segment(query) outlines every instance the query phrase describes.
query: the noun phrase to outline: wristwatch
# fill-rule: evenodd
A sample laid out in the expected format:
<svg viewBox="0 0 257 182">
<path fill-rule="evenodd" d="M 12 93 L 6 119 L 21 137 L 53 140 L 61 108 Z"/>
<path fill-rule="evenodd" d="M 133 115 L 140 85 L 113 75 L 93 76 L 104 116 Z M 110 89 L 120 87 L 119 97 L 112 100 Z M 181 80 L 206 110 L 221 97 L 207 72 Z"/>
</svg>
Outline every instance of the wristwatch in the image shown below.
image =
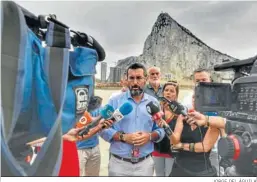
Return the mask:
<svg viewBox="0 0 257 182">
<path fill-rule="evenodd" d="M 119 139 L 121 142 L 125 142 L 124 138 L 124 134 L 126 133 L 122 132 L 119 132 Z"/>
</svg>

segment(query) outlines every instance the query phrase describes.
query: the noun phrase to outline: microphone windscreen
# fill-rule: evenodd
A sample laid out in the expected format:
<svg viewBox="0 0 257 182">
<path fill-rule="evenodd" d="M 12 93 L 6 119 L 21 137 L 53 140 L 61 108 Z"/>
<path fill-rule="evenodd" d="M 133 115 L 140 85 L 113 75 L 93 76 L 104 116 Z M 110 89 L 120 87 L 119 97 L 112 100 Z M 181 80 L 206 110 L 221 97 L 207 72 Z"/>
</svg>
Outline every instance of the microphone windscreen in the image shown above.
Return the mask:
<svg viewBox="0 0 257 182">
<path fill-rule="evenodd" d="M 182 114 L 183 116 L 187 116 L 187 110 L 183 105 L 176 101 L 170 101 L 169 106 L 170 109 L 173 113 L 178 115 Z"/>
<path fill-rule="evenodd" d="M 125 102 L 122 106 L 120 106 L 119 110 L 122 115 L 128 115 L 131 111 L 132 113 L 133 108 L 131 104 L 129 102 Z"/>
<path fill-rule="evenodd" d="M 112 115 L 114 111 L 114 108 L 110 105 L 109 104 L 105 105 L 100 111 L 100 115 L 103 117 L 101 118 L 108 119 L 111 117 L 112 117 Z"/>
<path fill-rule="evenodd" d="M 156 103 L 152 101 L 150 102 L 146 105 L 147 111 L 150 115 L 153 115 L 161 111 L 160 110 L 160 109 L 158 105 L 156 104 L 158 103 Z"/>
</svg>

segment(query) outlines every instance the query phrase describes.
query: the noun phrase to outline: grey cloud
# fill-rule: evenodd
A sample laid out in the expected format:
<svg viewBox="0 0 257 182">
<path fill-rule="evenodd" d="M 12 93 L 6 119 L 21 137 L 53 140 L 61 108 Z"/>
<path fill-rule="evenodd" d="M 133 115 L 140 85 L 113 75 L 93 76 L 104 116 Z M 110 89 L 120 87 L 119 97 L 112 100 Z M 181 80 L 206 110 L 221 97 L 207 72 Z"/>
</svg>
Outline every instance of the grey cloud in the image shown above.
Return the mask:
<svg viewBox="0 0 257 182">
<path fill-rule="evenodd" d="M 257 15 L 256 11 L 257 7 L 257 2 L 220 2 L 215 4 L 211 3 L 206 3 L 194 8 L 189 9 L 182 14 L 181 14 L 175 19 L 191 31 L 198 37 L 211 47 L 220 51 L 239 58 L 246 58 L 239 54 L 242 49 L 251 49 L 254 47 L 256 48 L 256 52 L 251 54 L 257 54 L 257 39 L 252 37 L 256 37 L 257 23 Z"/>
<path fill-rule="evenodd" d="M 176 21 L 187 28 L 198 37 L 211 47 L 220 51 L 236 57 L 240 57 L 240 50 L 245 49 L 254 50 L 253 47 L 257 45 L 256 33 L 257 27 L 257 2 L 183 2 L 129 2 L 106 2 L 80 1 L 76 2 L 66 1 L 62 2 L 58 1 L 46 1 L 42 2 L 17 2 L 36 14 L 46 14 L 53 13 L 57 15 L 58 19 L 62 21 L 74 29 L 88 33 L 94 37 L 105 47 L 107 54 L 112 59 L 117 55 L 124 55 L 124 59 L 130 52 L 133 56 L 141 53 L 145 39 L 151 31 L 153 25 L 161 11 L 169 13 Z"/>
</svg>

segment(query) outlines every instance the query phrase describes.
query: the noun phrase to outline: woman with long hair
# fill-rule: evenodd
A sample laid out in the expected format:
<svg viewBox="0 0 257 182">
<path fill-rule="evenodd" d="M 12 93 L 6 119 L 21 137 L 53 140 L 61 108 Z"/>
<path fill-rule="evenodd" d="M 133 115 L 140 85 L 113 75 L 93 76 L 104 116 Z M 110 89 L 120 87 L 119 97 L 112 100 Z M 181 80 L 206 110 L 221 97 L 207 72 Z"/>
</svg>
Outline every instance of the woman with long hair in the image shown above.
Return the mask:
<svg viewBox="0 0 257 182">
<path fill-rule="evenodd" d="M 155 143 L 155 149 L 153 153 L 152 154 L 154 160 L 156 177 L 157 176 L 169 176 L 170 172 L 171 172 L 174 161 L 174 159 L 172 155 L 171 154 L 170 145 L 170 141 L 169 139 L 166 135 L 161 142 L 157 143 Z M 176 101 L 178 98 L 179 90 L 179 86 L 177 82 L 175 81 L 169 81 L 163 85 L 162 94 L 165 98 L 171 101 Z M 160 104 L 162 110 L 164 114 L 163 118 L 168 125 L 172 126 L 172 123 L 174 123 L 177 117 L 170 111 L 168 106 L 167 103 L 162 101 Z"/>
</svg>

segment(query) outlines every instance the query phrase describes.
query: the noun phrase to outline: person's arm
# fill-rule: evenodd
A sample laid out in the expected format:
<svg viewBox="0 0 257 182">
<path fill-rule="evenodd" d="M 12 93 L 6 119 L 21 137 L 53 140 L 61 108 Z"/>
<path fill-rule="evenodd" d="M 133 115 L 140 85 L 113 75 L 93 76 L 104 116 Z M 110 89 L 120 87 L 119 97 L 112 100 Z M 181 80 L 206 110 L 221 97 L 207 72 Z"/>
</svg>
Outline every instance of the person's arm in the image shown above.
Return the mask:
<svg viewBox="0 0 257 182">
<path fill-rule="evenodd" d="M 175 127 L 174 131 L 170 137 L 170 142 L 172 145 L 176 145 L 176 144 L 180 143 L 182 131 L 183 131 L 183 121 L 184 117 L 181 115 L 180 114 L 178 118 L 177 118 Z"/>
<path fill-rule="evenodd" d="M 150 134 L 150 140 L 156 143 L 160 142 L 164 137 L 165 135 L 164 129 L 159 127 L 158 126 L 154 121 L 152 131 Z"/>
<path fill-rule="evenodd" d="M 206 116 L 198 112 L 194 111 L 194 112 L 189 113 L 189 120 L 188 118 L 187 122 L 189 125 L 196 124 L 199 126 L 212 126 L 210 127 L 225 129 L 226 119 L 218 116 Z"/>
<path fill-rule="evenodd" d="M 117 140 L 117 135 L 118 135 L 117 131 L 118 132 L 115 126 L 113 124 L 113 126 L 107 129 L 105 129 L 99 132 L 99 135 L 106 141 L 110 143 L 113 140 Z M 114 102 L 112 98 L 111 98 L 108 103 L 109 105 L 113 107 L 114 106 Z"/>
<path fill-rule="evenodd" d="M 209 127 L 208 131 L 207 131 L 205 136 L 203 140 L 203 142 L 200 142 L 191 144 L 191 150 L 190 147 L 190 143 L 182 143 L 182 149 L 186 151 L 189 151 L 199 153 L 204 152 L 208 152 L 212 149 L 216 142 L 218 138 L 219 134 L 219 130 L 217 128 Z"/>
</svg>

